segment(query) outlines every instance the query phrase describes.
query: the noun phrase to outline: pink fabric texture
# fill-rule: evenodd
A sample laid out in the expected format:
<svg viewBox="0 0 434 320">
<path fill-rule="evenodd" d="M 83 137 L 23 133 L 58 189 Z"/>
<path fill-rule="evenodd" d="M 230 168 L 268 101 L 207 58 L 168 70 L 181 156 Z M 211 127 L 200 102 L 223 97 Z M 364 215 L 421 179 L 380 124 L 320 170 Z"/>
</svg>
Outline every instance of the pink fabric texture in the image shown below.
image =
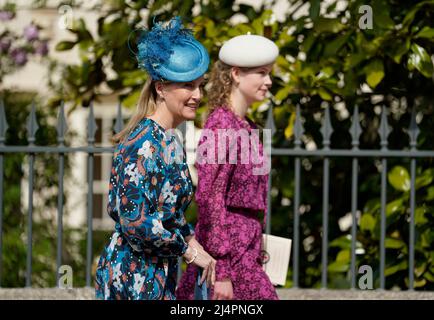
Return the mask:
<svg viewBox="0 0 434 320">
<path fill-rule="evenodd" d="M 234 129 L 233 134 L 242 129 L 251 133 L 257 126 L 249 119 L 243 119 L 225 107 L 218 107 L 209 116 L 204 127 L 208 133 L 203 134 L 199 142 L 196 166 L 198 170 L 198 184 L 195 196 L 198 207 L 198 221 L 195 228 L 196 238 L 203 247 L 209 253 L 217 260 L 216 269 L 216 281 L 230 279 L 233 285 L 234 293 L 234 299 L 241 300 L 278 299 L 276 292 L 268 277 L 262 268 L 261 259 L 261 248 L 262 234 L 265 218 L 261 221 L 259 212 L 266 212 L 267 206 L 268 172 L 264 174 L 254 174 L 254 168 L 264 166 L 265 161 L 269 161 L 263 154 L 263 147 L 258 139 L 257 151 L 250 151 L 248 163 L 240 161 L 242 152 L 247 152 L 241 146 L 242 137 L 238 137 L 236 148 L 237 159 L 235 163 L 229 161 L 231 149 L 228 142 L 224 153 L 227 159 L 222 163 L 210 164 L 202 160 L 210 155 L 205 153 L 213 148 L 200 148 L 207 144 L 213 146 L 216 160 L 219 144 L 217 140 L 223 136 L 223 131 L 218 129 Z M 198 269 L 190 264 L 182 277 L 176 292 L 177 299 L 193 299 L 194 293 L 194 286 Z M 254 152 L 259 155 L 260 162 L 251 160 Z M 215 138 L 215 144 L 209 144 L 211 138 Z M 208 135 L 212 130 L 213 136 Z"/>
</svg>

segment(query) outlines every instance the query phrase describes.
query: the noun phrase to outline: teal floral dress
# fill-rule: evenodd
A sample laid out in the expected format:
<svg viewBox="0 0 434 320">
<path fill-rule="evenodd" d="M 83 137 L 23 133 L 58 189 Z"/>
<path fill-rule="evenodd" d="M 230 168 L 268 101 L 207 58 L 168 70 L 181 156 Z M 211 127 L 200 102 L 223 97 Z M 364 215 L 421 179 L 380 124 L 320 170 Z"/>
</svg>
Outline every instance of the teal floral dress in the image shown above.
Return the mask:
<svg viewBox="0 0 434 320">
<path fill-rule="evenodd" d="M 115 222 L 115 229 L 108 243 L 103 250 L 97 267 L 95 288 L 97 299 L 159 300 L 164 299 L 175 300 L 175 295 L 178 258 L 185 253 L 188 246 L 184 238 L 194 233 L 193 228 L 186 221 L 184 213 L 192 199 L 193 189 L 188 166 L 185 162 L 185 152 L 175 136 L 167 131 L 154 121 L 148 118 L 143 118 L 125 140 L 117 145 L 114 153 L 110 179 L 107 212 Z"/>
</svg>

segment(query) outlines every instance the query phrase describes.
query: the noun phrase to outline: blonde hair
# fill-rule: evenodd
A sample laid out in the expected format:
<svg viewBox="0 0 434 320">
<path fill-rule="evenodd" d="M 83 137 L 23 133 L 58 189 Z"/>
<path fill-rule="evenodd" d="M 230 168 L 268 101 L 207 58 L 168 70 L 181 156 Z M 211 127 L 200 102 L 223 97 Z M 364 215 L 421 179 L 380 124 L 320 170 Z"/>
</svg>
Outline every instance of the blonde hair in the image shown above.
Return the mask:
<svg viewBox="0 0 434 320">
<path fill-rule="evenodd" d="M 226 64 L 219 60 L 214 64 L 211 72 L 209 81 L 208 100 L 209 104 L 208 115 L 217 107 L 230 107 L 230 96 L 232 88 L 233 83 L 233 79 L 231 74 L 231 70 L 232 66 Z"/>
<path fill-rule="evenodd" d="M 232 108 L 230 98 L 231 93 L 234 80 L 231 73 L 233 66 L 229 65 L 219 60 L 214 64 L 210 76 L 208 94 L 208 101 L 209 105 L 208 112 L 206 115 L 206 119 L 217 107 L 221 107 L 230 109 Z M 236 67 L 242 71 L 247 72 L 250 70 L 254 69 L 254 67 Z"/>
<path fill-rule="evenodd" d="M 111 142 L 114 144 L 124 141 L 128 135 L 144 117 L 151 115 L 156 111 L 157 103 L 156 105 L 157 94 L 155 89 L 155 85 L 150 76 L 144 85 L 142 90 L 140 96 L 136 111 L 130 119 L 125 128 L 111 138 Z"/>
</svg>

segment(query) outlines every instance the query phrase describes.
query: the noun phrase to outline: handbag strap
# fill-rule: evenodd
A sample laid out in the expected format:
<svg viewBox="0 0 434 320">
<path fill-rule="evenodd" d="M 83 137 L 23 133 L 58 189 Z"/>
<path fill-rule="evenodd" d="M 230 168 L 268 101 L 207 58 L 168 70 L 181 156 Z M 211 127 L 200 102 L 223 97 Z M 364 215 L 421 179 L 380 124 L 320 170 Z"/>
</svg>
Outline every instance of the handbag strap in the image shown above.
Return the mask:
<svg viewBox="0 0 434 320">
<path fill-rule="evenodd" d="M 202 269 L 199 269 L 196 281 L 194 293 L 194 299 L 197 300 L 208 300 L 208 289 L 205 280 L 201 285 L 200 282 L 202 275 Z"/>
</svg>

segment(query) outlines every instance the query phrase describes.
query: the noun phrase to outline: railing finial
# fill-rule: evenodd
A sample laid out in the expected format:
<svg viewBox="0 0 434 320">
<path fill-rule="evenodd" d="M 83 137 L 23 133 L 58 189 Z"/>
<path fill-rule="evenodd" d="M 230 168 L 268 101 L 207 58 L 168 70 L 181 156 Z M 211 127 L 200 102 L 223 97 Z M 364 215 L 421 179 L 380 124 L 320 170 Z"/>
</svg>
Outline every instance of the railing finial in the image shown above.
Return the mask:
<svg viewBox="0 0 434 320">
<path fill-rule="evenodd" d="M 357 104 L 355 104 L 354 109 L 354 111 L 352 119 L 352 124 L 350 130 L 352 138 L 352 143 L 353 149 L 358 149 L 359 143 L 359 139 L 362 132 L 362 129 L 360 125 L 359 113 L 359 109 Z"/>
<path fill-rule="evenodd" d="M 58 137 L 57 135 L 57 140 L 59 144 L 63 144 L 65 140 L 65 135 L 68 129 L 66 120 L 64 112 L 64 101 L 61 101 L 60 110 L 59 108 L 58 122 L 57 131 Z"/>
<path fill-rule="evenodd" d="M 332 124 L 331 124 L 329 107 L 327 104 L 327 106 L 325 109 L 325 115 L 323 123 L 321 128 L 321 132 L 323 137 L 323 145 L 324 149 L 329 149 L 330 145 L 330 138 L 332 134 L 333 130 Z"/>
<path fill-rule="evenodd" d="M 304 132 L 304 129 L 302 124 L 301 117 L 300 105 L 297 102 L 296 109 L 296 117 L 294 127 L 294 135 L 295 139 L 294 144 L 296 149 L 299 149 L 301 145 L 301 138 Z"/>
<path fill-rule="evenodd" d="M 8 125 L 5 111 L 3 99 L 0 99 L 0 144 L 4 144 L 6 137 L 6 133 L 8 129 Z"/>
<path fill-rule="evenodd" d="M 116 134 L 120 132 L 123 128 L 122 108 L 122 106 L 120 102 L 119 102 L 117 110 L 117 115 L 114 129 Z"/>
<path fill-rule="evenodd" d="M 95 135 L 98 128 L 94 115 L 93 101 L 91 101 L 89 107 L 88 129 L 88 139 L 87 139 L 89 144 L 93 144 L 95 141 Z"/>
<path fill-rule="evenodd" d="M 412 149 L 416 149 L 417 143 L 417 139 L 420 132 L 416 119 L 416 112 L 415 107 L 413 107 L 411 115 L 410 125 L 408 130 L 410 138 L 410 145 Z"/>
<path fill-rule="evenodd" d="M 35 140 L 35 135 L 39 127 L 37 123 L 36 112 L 36 104 L 34 99 L 32 102 L 32 106 L 30 115 L 28 119 L 27 124 L 28 140 L 30 145 L 33 145 L 36 139 Z"/>
<path fill-rule="evenodd" d="M 276 128 L 273 114 L 273 110 L 272 106 L 270 106 L 267 113 L 267 117 L 266 121 L 265 128 L 271 130 L 271 137 L 273 137 L 276 131 Z"/>
<path fill-rule="evenodd" d="M 387 110 L 385 105 L 383 105 L 382 109 L 381 118 L 381 122 L 378 131 L 380 136 L 381 142 L 380 142 L 382 150 L 388 149 L 387 148 L 388 142 L 388 138 L 390 131 L 387 116 Z"/>
</svg>

